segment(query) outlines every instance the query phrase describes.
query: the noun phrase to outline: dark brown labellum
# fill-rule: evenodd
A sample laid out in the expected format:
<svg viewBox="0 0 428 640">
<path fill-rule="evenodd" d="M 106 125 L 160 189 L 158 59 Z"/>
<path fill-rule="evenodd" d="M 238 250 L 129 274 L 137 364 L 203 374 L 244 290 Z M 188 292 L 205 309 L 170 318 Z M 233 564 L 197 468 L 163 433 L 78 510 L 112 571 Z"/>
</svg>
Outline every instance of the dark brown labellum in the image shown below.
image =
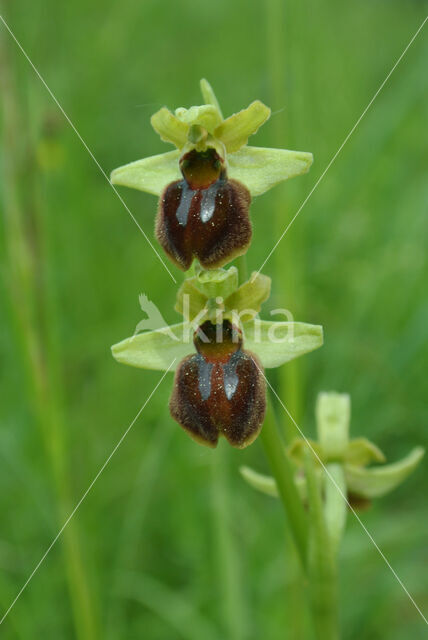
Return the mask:
<svg viewBox="0 0 428 640">
<path fill-rule="evenodd" d="M 184 156 L 179 164 L 184 178 L 169 184 L 160 198 L 156 226 L 156 237 L 168 255 L 182 270 L 188 270 L 194 258 L 198 259 L 202 266 L 207 269 L 218 268 L 245 252 L 249 245 L 252 233 L 251 225 L 248 213 L 251 197 L 247 188 L 238 181 L 228 179 L 223 161 L 213 148 L 203 152 L 191 151 Z"/>
<path fill-rule="evenodd" d="M 176 372 L 170 404 L 171 415 L 194 439 L 202 444 L 215 447 L 220 436 L 224 436 L 235 447 L 242 448 L 249 445 L 257 437 L 263 422 L 266 406 L 266 385 L 261 366 L 256 357 L 242 348 L 242 333 L 227 320 L 220 324 L 213 324 L 208 320 L 195 332 L 194 341 L 197 353 L 182 360 Z"/>
</svg>

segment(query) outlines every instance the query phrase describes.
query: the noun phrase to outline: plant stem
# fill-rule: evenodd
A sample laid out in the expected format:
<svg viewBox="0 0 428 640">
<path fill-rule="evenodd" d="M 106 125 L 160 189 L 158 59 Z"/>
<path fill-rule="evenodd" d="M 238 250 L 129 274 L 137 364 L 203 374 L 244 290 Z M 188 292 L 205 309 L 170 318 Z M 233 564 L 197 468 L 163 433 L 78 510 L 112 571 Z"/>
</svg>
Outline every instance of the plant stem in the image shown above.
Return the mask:
<svg viewBox="0 0 428 640">
<path fill-rule="evenodd" d="M 248 278 L 248 274 L 247 259 L 246 254 L 243 255 L 238 257 L 237 260 L 237 265 L 239 276 L 239 284 L 241 284 L 245 282 Z"/>
<path fill-rule="evenodd" d="M 229 491 L 227 486 L 228 478 L 228 465 L 227 450 L 221 443 L 212 454 L 212 491 L 213 511 L 218 557 L 218 572 L 219 570 L 221 600 L 223 604 L 225 622 L 227 629 L 226 637 L 232 640 L 242 640 L 247 636 L 245 608 L 239 569 L 238 549 L 231 531 L 230 524 L 232 517 L 232 511 L 230 505 Z"/>
<path fill-rule="evenodd" d="M 261 437 L 265 451 L 271 470 L 276 481 L 279 493 L 290 527 L 293 537 L 301 562 L 303 568 L 305 568 L 307 563 L 307 544 L 308 534 L 307 519 L 299 496 L 294 481 L 294 476 L 292 467 L 285 453 L 283 444 L 277 428 L 275 415 L 271 403 L 268 401 L 265 421 L 261 433 Z"/>
<path fill-rule="evenodd" d="M 310 515 L 309 522 L 308 571 L 311 607 L 316 634 L 318 640 L 339 640 L 337 590 L 337 568 L 331 540 L 327 527 L 320 490 L 315 473 L 312 455 L 308 453 L 305 462 Z"/>
</svg>

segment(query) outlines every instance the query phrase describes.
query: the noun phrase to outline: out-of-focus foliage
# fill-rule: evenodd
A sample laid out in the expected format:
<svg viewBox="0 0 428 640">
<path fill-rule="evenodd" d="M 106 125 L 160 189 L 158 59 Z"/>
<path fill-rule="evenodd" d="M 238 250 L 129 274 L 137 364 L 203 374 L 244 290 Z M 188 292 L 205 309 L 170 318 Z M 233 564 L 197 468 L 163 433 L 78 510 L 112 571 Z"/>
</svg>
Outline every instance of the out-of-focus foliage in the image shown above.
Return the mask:
<svg viewBox="0 0 428 640">
<path fill-rule="evenodd" d="M 257 270 L 420 24 L 427 9 L 422 2 L 268 2 L 137 2 L 23 0 L 1 3 L 1 12 L 107 174 L 115 167 L 165 150 L 150 125 L 150 115 L 164 106 L 197 104 L 199 77 L 209 78 L 227 115 L 258 98 L 271 107 L 273 116 L 254 138 L 254 145 L 304 149 L 315 154 L 311 171 L 253 202 L 254 241 L 248 254 L 250 270 Z M 273 293 L 265 310 L 287 307 L 297 319 L 325 326 L 325 346 L 271 379 L 300 426 L 313 437 L 313 407 L 317 391 L 333 389 L 353 394 L 352 434 L 375 441 L 390 459 L 398 459 L 414 446 L 427 446 L 426 327 L 428 322 L 426 236 L 427 232 L 426 83 L 427 33 L 421 33 L 263 270 L 273 280 Z M 263 469 L 263 454 L 259 442 L 243 452 L 206 450 L 191 442 L 165 411 L 173 375 L 168 375 L 74 517 L 101 638 L 232 638 L 293 638 L 310 626 L 300 592 L 293 553 L 284 548 L 284 520 L 278 502 L 253 492 L 237 473 L 241 464 Z M 31 244 L 44 250 L 35 256 L 43 275 L 40 287 L 49 292 L 45 315 L 61 365 L 54 388 L 65 415 L 63 430 L 72 504 L 77 502 L 160 378 L 160 373 L 121 367 L 111 357 L 109 346 L 132 332 L 141 318 L 137 295 L 146 293 L 169 323 L 181 321 L 174 309 L 177 288 L 1 23 L 2 75 L 6 63 L 24 125 L 9 132 L 1 118 L 1 145 L 13 138 L 21 156 L 19 180 L 23 212 L 38 223 L 28 229 Z M 1 273 L 0 306 L 0 607 L 6 610 L 59 529 L 56 497 L 25 376 L 19 327 L 15 327 L 8 289 L 10 277 L 4 224 L 0 228 Z M 358 523 L 350 517 L 340 557 L 342 623 L 345 639 L 386 637 L 391 640 L 422 636 L 426 626 Z M 360 516 L 415 600 L 426 611 L 427 472 L 422 465 L 404 485 Z M 76 637 L 66 578 L 65 547 L 57 543 L 1 627 L 2 638 Z M 152 238 L 156 203 L 149 194 L 122 190 L 121 194 L 145 232 Z M 6 213 L 4 170 L 0 182 L 1 214 Z M 171 267 L 179 283 L 183 275 Z"/>
</svg>

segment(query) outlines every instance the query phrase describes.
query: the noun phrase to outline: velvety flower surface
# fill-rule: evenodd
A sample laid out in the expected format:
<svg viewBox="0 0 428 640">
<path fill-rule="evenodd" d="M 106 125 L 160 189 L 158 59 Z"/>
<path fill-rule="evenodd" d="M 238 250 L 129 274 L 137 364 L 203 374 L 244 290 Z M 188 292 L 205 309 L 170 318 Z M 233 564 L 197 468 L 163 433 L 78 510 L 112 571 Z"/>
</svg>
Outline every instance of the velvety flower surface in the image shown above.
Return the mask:
<svg viewBox="0 0 428 640">
<path fill-rule="evenodd" d="M 257 99 L 246 108 L 224 120 L 214 92 L 206 80 L 201 80 L 201 90 L 206 104 L 189 108 L 179 108 L 173 113 L 164 107 L 152 116 L 151 124 L 163 141 L 174 144 L 178 150 L 136 161 L 114 170 L 111 175 L 112 183 L 146 191 L 160 196 L 156 225 L 156 236 L 167 254 L 181 269 L 187 270 L 195 257 L 206 270 L 220 267 L 246 251 L 251 239 L 249 209 L 251 197 L 262 194 L 279 182 L 308 171 L 312 161 L 312 154 L 281 149 L 270 149 L 247 146 L 248 140 L 270 116 L 270 109 Z"/>
<path fill-rule="evenodd" d="M 168 185 L 160 198 L 156 223 L 156 236 L 161 245 L 170 258 L 182 269 L 188 270 L 195 257 L 205 269 L 212 269 L 220 266 L 246 251 L 251 241 L 251 225 L 248 213 L 251 197 L 247 188 L 236 180 L 228 180 L 224 163 L 213 148 L 200 152 L 194 149 L 186 154 L 180 162 L 183 178 Z"/>
<path fill-rule="evenodd" d="M 173 391 L 170 401 L 171 416 L 199 443 L 215 447 L 220 436 L 224 436 L 231 445 L 240 448 L 246 447 L 258 436 L 264 418 L 266 406 L 266 385 L 261 366 L 254 355 L 244 350 L 242 346 L 242 335 L 239 329 L 226 320 L 221 324 L 214 324 L 209 321 L 205 322 L 195 334 L 194 341 L 197 353 L 182 360 L 176 371 Z"/>
</svg>

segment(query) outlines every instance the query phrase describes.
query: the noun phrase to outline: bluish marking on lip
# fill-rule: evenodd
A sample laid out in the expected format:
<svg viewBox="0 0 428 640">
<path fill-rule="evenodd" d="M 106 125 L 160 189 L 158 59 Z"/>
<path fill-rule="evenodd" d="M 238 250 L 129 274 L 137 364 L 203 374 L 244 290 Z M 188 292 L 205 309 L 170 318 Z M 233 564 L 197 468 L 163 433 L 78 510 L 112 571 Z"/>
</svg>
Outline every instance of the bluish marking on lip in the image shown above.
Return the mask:
<svg viewBox="0 0 428 640">
<path fill-rule="evenodd" d="M 176 212 L 176 217 L 178 221 L 181 226 L 187 226 L 188 216 L 193 196 L 196 192 L 190 188 L 184 179 L 181 184 L 181 190 L 182 190 L 180 202 Z"/>
<path fill-rule="evenodd" d="M 198 385 L 199 391 L 203 401 L 207 400 L 210 396 L 211 392 L 211 376 L 213 365 L 213 363 L 207 362 L 201 354 L 197 354 L 198 370 Z"/>
</svg>

